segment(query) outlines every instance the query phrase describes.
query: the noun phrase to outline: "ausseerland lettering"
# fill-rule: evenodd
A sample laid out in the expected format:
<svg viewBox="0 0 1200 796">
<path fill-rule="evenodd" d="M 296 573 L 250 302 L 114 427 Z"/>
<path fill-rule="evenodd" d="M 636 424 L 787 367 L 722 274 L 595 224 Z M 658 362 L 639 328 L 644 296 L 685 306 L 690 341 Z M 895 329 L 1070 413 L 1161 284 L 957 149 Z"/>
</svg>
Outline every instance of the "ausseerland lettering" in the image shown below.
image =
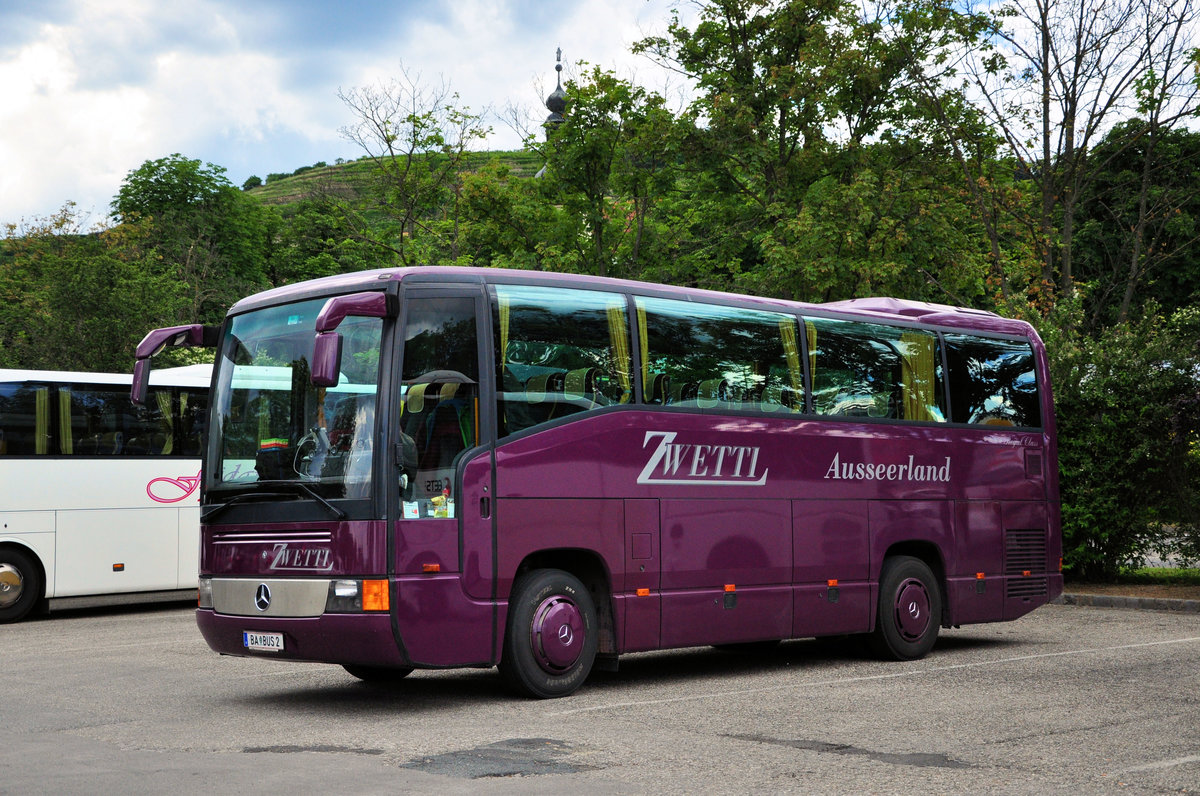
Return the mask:
<svg viewBox="0 0 1200 796">
<path fill-rule="evenodd" d="M 833 480 L 889 481 L 930 482 L 950 482 L 951 457 L 947 456 L 941 464 L 928 464 L 916 463 L 914 455 L 909 455 L 907 461 L 902 463 L 882 463 L 842 461 L 839 453 L 834 456 L 823 478 Z"/>
</svg>

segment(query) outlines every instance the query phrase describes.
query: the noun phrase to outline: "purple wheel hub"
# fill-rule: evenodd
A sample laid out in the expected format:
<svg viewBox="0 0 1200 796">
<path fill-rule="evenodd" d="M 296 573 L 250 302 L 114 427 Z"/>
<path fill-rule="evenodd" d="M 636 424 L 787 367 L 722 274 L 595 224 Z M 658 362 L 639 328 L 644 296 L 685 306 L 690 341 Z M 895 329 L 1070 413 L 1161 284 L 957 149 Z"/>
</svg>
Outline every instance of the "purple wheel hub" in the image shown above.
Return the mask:
<svg viewBox="0 0 1200 796">
<path fill-rule="evenodd" d="M 927 631 L 931 621 L 929 594 L 924 584 L 919 579 L 909 578 L 901 583 L 896 594 L 895 610 L 896 624 L 900 634 L 906 641 L 913 642 L 920 640 Z"/>
<path fill-rule="evenodd" d="M 555 595 L 544 599 L 534 612 L 530 630 L 530 638 L 535 660 L 544 671 L 553 674 L 560 674 L 576 663 L 582 653 L 585 642 L 583 618 L 577 605 L 564 595 Z"/>
</svg>

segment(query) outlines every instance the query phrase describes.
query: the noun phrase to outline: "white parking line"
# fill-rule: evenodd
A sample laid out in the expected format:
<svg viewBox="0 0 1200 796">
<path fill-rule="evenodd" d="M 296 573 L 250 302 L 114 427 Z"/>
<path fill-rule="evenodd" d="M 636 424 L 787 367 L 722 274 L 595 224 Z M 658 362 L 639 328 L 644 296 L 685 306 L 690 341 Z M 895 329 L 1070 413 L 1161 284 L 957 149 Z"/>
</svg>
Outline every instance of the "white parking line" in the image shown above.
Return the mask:
<svg viewBox="0 0 1200 796">
<path fill-rule="evenodd" d="M 911 670 L 874 675 L 830 679 L 758 688 L 709 692 L 665 699 L 617 702 L 553 712 L 546 715 L 560 716 L 599 711 L 737 696 L 741 696 L 825 686 L 903 678 L 1031 660 L 1070 656 L 1200 642 L 1200 636 L 1178 639 L 1028 655 Z"/>
</svg>

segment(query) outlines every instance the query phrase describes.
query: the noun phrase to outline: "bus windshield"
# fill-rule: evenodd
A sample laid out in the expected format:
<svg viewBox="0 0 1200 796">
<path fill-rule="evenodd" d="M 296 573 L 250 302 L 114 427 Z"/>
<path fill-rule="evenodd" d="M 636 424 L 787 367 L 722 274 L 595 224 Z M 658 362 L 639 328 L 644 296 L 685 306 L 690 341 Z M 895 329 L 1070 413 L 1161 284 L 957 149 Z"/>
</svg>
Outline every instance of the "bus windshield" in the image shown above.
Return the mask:
<svg viewBox="0 0 1200 796">
<path fill-rule="evenodd" d="M 370 497 L 376 401 L 382 322 L 379 318 L 350 318 L 338 328 L 343 338 L 342 369 L 338 387 L 314 387 L 309 378 L 315 319 L 324 304 L 324 299 L 262 309 L 235 316 L 230 321 L 218 361 L 216 410 L 211 451 L 215 451 L 217 465 L 207 470 L 209 492 L 250 492 L 265 484 L 302 486 L 325 498 L 363 498 Z"/>
</svg>

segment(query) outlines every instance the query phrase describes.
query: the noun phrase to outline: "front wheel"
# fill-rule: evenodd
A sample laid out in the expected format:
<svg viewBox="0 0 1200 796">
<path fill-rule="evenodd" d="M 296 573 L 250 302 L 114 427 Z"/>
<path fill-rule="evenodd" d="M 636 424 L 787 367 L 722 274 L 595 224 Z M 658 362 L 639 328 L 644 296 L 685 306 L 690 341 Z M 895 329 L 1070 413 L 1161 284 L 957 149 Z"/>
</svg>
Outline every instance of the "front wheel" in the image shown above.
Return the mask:
<svg viewBox="0 0 1200 796">
<path fill-rule="evenodd" d="M 13 548 L 0 549 L 0 623 L 9 623 L 19 621 L 27 616 L 42 595 L 41 572 L 30 555 Z"/>
<path fill-rule="evenodd" d="M 898 556 L 885 560 L 880 580 L 878 614 L 875 628 L 870 637 L 870 645 L 873 652 L 881 658 L 896 660 L 913 660 L 926 656 L 936 641 L 941 621 L 942 601 L 937 581 L 928 565 L 916 557 Z"/>
<path fill-rule="evenodd" d="M 528 572 L 516 581 L 511 599 L 503 653 L 499 668 L 504 680 L 518 692 L 535 698 L 554 698 L 569 695 L 579 688 L 590 672 L 597 652 L 596 610 L 590 594 L 580 581 L 569 573 L 554 568 Z"/>
</svg>

